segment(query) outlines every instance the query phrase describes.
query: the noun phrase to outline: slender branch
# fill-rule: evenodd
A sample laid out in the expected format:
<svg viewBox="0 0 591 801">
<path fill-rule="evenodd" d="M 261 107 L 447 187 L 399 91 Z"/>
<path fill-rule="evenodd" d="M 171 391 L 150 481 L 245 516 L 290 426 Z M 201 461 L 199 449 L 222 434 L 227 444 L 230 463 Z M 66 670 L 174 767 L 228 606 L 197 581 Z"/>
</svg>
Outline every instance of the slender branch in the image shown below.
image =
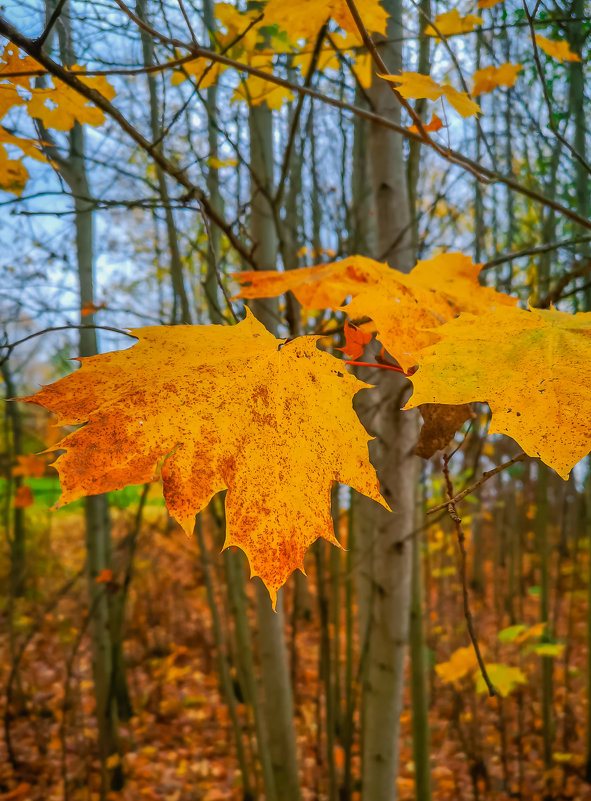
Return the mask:
<svg viewBox="0 0 591 801">
<path fill-rule="evenodd" d="M 306 95 L 300 92 L 296 105 L 291 122 L 287 143 L 284 154 L 280 177 L 273 202 L 276 206 L 280 204 L 285 188 L 291 160 L 291 158 L 303 105 Z M 319 31 L 304 82 L 304 87 L 309 87 L 316 69 L 321 52 L 322 46 L 327 29 L 326 22 Z"/>
<path fill-rule="evenodd" d="M 140 21 L 135 23 L 164 43 L 187 50 L 192 54 L 186 61 L 203 58 L 221 63 L 298 93 L 302 93 L 333 107 L 345 110 L 390 129 L 410 140 L 426 143 L 448 162 L 455 164 L 490 183 L 498 183 L 555 211 L 586 229 L 591 231 L 591 221 L 540 192 L 523 185 L 512 176 L 498 173 L 452 149 L 439 146 L 426 134 L 420 133 L 424 127 L 419 119 L 416 123 L 418 135 L 380 115 L 344 102 L 315 90 L 294 83 L 246 64 L 231 59 L 208 49 L 167 37 Z M 168 174 L 189 191 L 182 199 L 186 202 L 198 196 L 210 219 L 223 230 L 234 249 L 256 270 L 251 252 L 246 249 L 227 224 L 210 205 L 202 190 L 193 184 L 181 169 L 175 166 L 161 154 L 157 156 L 154 151 L 156 147 L 147 141 L 112 104 L 97 91 L 80 82 L 72 72 L 65 69 L 37 49 L 34 41 L 24 36 L 10 23 L 0 17 L 0 33 L 36 59 L 51 73 L 103 110 Z M 114 0 L 134 22 L 138 18 L 119 0 Z M 175 65 L 180 62 L 169 62 Z"/>
<path fill-rule="evenodd" d="M 395 371 L 400 373 L 406 376 L 412 375 L 412 373 L 407 373 L 404 369 L 396 365 L 373 363 L 356 361 L 352 360 L 348 360 L 344 363 L 348 365 L 370 367 L 376 368 Z M 334 331 L 329 332 L 334 334 Z"/>
<path fill-rule="evenodd" d="M 6 353 L 0 361 L 0 365 L 7 361 L 11 354 L 14 348 L 23 343 L 37 337 L 55 331 L 68 330 L 94 329 L 111 331 L 120 334 L 133 338 L 138 338 L 127 331 L 110 326 L 94 325 L 69 325 L 61 326 L 51 327 L 38 331 L 12 343 L 0 343 L 0 349 L 5 349 Z"/>
<path fill-rule="evenodd" d="M 585 243 L 591 241 L 591 235 L 582 237 L 554 242 L 536 246 L 500 256 L 487 262 L 482 266 L 482 270 L 489 269 L 514 260 L 520 258 L 550 252 L 562 248 Z"/>
<path fill-rule="evenodd" d="M 239 323 L 240 321 L 232 305 L 230 298 L 222 280 L 217 259 L 217 256 L 215 252 L 208 219 L 207 215 L 203 209 L 201 209 L 203 221 L 205 226 L 209 250 L 211 254 L 217 282 L 225 300 L 227 306 L 235 322 Z"/>
<path fill-rule="evenodd" d="M 539 3 L 536 6 L 533 16 L 531 15 L 527 4 L 527 0 L 523 0 L 523 6 L 528 22 L 537 74 L 540 80 L 543 95 L 548 113 L 548 125 L 556 137 L 583 166 L 587 172 L 591 174 L 591 166 L 585 159 L 559 130 L 558 125 L 554 120 L 554 115 L 552 107 L 552 102 L 548 90 L 536 40 L 536 36 L 533 23 L 535 14 Z"/>
<path fill-rule="evenodd" d="M 475 631 L 470 607 L 467 580 L 467 556 L 465 546 L 465 534 L 453 500 L 454 496 L 453 485 L 450 477 L 449 466 L 450 454 L 443 454 L 443 474 L 445 478 L 448 501 L 447 507 L 448 513 L 455 525 L 458 543 L 461 557 L 460 562 L 460 574 L 462 585 L 464 613 L 469 634 L 483 679 L 487 687 L 490 697 L 495 697 L 497 693 L 488 675 L 480 649 Z"/>
<path fill-rule="evenodd" d="M 591 270 L 591 259 L 586 259 L 582 265 L 576 269 L 563 275 L 557 282 L 555 286 L 537 303 L 537 308 L 548 308 L 554 303 L 561 298 L 563 290 L 569 283 L 577 278 L 587 275 Z"/>
<path fill-rule="evenodd" d="M 41 35 L 36 41 L 37 45 L 41 48 L 47 39 L 59 17 L 67 0 L 59 0 L 50 17 Z"/>
<path fill-rule="evenodd" d="M 441 156 L 455 162 L 454 157 L 450 156 L 450 152 L 434 141 L 427 132 L 420 117 L 409 102 L 403 97 L 393 84 L 387 82 L 391 90 L 399 102 L 411 117 L 422 141 L 433 149 Z M 383 74 L 390 75 L 390 71 L 380 54 L 375 44 L 367 31 L 356 6 L 354 0 L 345 0 L 352 15 L 364 43 L 374 62 Z M 480 182 L 488 183 L 489 179 L 483 175 L 481 170 L 464 164 L 465 168 L 469 170 Z"/>
<path fill-rule="evenodd" d="M 539 202 L 546 207 L 551 208 L 587 229 L 591 230 L 591 222 L 546 196 L 521 184 L 511 176 L 504 176 L 449 148 L 443 148 L 430 138 L 416 112 L 390 83 L 390 87 L 413 120 L 419 133 L 415 134 L 381 116 L 350 105 L 311 89 L 303 87 L 253 67 L 232 60 L 213 51 L 171 38 L 152 28 L 140 19 L 120 0 L 114 0 L 124 13 L 144 30 L 165 44 L 186 49 L 194 53 L 196 57 L 202 57 L 225 64 L 294 91 L 304 93 L 332 106 L 344 109 L 396 131 L 409 139 L 424 142 L 431 147 L 443 158 L 450 162 L 462 167 L 484 182 L 499 182 L 516 192 Z M 348 6 L 358 27 L 364 43 L 381 70 L 387 73 L 389 72 L 367 31 L 352 0 L 346 0 Z"/>
<path fill-rule="evenodd" d="M 251 253 L 237 237 L 226 222 L 212 206 L 202 189 L 193 183 L 182 168 L 176 166 L 164 156 L 159 147 L 148 141 L 127 119 L 124 115 L 96 90 L 84 84 L 74 73 L 53 61 L 34 41 L 24 35 L 10 23 L 0 18 L 0 33 L 38 61 L 53 75 L 83 96 L 90 100 L 107 115 L 111 117 L 128 136 L 140 146 L 164 172 L 168 174 L 187 190 L 184 200 L 187 204 L 193 199 L 198 200 L 210 219 L 225 233 L 232 246 L 251 266 L 255 266 Z M 186 48 L 190 50 L 194 47 L 190 45 Z"/>
<path fill-rule="evenodd" d="M 482 477 L 477 481 L 452 497 L 445 502 L 429 508 L 425 514 L 430 515 L 444 509 L 449 509 L 450 503 L 454 506 L 461 501 L 468 495 L 495 475 L 510 467 L 516 463 L 524 460 L 529 457 L 524 451 L 509 460 L 488 471 L 483 472 Z"/>
</svg>

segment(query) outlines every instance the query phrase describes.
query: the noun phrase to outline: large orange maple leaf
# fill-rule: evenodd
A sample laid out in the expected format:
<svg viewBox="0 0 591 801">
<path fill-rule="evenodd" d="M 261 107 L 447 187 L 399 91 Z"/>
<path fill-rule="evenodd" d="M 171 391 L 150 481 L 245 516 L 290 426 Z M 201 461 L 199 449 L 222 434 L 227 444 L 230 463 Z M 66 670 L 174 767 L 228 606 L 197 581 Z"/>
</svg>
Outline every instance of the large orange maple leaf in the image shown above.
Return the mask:
<svg viewBox="0 0 591 801">
<path fill-rule="evenodd" d="M 330 515 L 330 492 L 334 481 L 346 484 L 384 505 L 375 471 L 368 459 L 368 436 L 352 408 L 352 398 L 366 385 L 347 372 L 341 361 L 317 349 L 317 337 L 302 337 L 292 341 L 278 340 L 248 311 L 246 320 L 235 326 L 158 326 L 131 330 L 139 342 L 129 349 L 82 359 L 80 369 L 24 400 L 42 405 L 58 415 L 58 425 L 83 425 L 51 448 L 64 451 L 55 462 L 63 490 L 58 506 L 79 498 L 153 480 L 158 463 L 164 459 L 161 471 L 166 506 L 188 535 L 192 534 L 196 515 L 217 492 L 227 489 L 226 505 L 227 531 L 224 547 L 239 546 L 249 558 L 252 576 L 261 576 L 275 604 L 277 591 L 295 568 L 302 569 L 305 550 L 320 536 L 337 545 Z"/>
</svg>

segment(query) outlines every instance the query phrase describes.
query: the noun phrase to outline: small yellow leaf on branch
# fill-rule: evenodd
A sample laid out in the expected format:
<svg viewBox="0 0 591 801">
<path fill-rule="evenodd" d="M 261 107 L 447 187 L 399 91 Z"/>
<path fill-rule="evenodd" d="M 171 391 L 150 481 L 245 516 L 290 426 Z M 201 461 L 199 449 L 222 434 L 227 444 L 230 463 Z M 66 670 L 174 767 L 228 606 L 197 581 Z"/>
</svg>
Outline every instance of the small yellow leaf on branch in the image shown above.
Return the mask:
<svg viewBox="0 0 591 801">
<path fill-rule="evenodd" d="M 425 34 L 436 37 L 443 36 L 449 36 L 466 33 L 473 31 L 475 27 L 483 24 L 483 20 L 479 17 L 472 14 L 462 17 L 457 9 L 450 10 L 452 11 L 437 15 L 433 25 L 429 25 L 425 30 Z"/>
<path fill-rule="evenodd" d="M 535 37 L 535 41 L 538 47 L 546 53 L 547 55 L 560 61 L 579 62 L 581 61 L 580 56 L 570 50 L 568 43 L 565 41 L 557 41 L 548 39 L 540 35 L 536 34 Z"/>
<path fill-rule="evenodd" d="M 403 98 L 438 100 L 443 95 L 459 114 L 465 118 L 481 114 L 480 106 L 472 100 L 466 92 L 460 92 L 450 85 L 440 85 L 429 76 L 413 72 L 404 72 L 399 75 L 378 75 L 382 78 L 392 83 L 399 84 L 396 89 Z"/>
<path fill-rule="evenodd" d="M 518 73 L 523 70 L 523 65 L 519 63 L 514 65 L 507 62 L 497 67 L 493 66 L 489 66 L 476 71 L 473 76 L 474 85 L 472 91 L 472 96 L 476 97 L 484 93 L 489 93 L 499 86 L 510 87 L 514 85 Z"/>
</svg>

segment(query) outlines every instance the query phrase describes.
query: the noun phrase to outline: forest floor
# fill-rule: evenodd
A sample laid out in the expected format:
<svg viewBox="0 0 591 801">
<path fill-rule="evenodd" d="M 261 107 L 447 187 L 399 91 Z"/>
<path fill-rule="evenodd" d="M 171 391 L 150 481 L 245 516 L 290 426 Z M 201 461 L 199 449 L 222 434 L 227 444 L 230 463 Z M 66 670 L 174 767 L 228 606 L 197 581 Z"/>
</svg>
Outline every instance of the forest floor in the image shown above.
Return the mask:
<svg viewBox="0 0 591 801">
<path fill-rule="evenodd" d="M 581 549 L 577 559 L 564 558 L 556 569 L 559 592 L 554 605 L 559 636 L 550 651 L 541 651 L 534 638 L 540 613 L 534 556 L 522 554 L 520 592 L 508 598 L 506 564 L 484 561 L 485 594 L 471 600 L 485 657 L 507 697 L 488 698 L 475 670 L 464 623 L 453 536 L 435 525 L 430 533 L 425 568 L 429 591 L 425 616 L 429 663 L 431 757 L 433 797 L 438 801 L 528 799 L 591 799 L 591 787 L 584 781 L 586 729 L 587 552 Z M 114 801 L 240 801 L 242 790 L 229 714 L 220 694 L 215 644 L 197 544 L 169 522 L 156 492 L 146 506 L 134 560 L 127 616 L 125 649 L 134 716 L 120 727 L 126 787 L 110 796 Z M 86 580 L 82 574 L 84 555 L 83 517 L 79 508 L 52 513 L 37 503 L 26 516 L 30 532 L 27 597 L 0 607 L 0 710 L 10 742 L 10 754 L 4 736 L 0 744 L 0 801 L 95 801 L 98 797 L 97 735 L 94 707 Z M 288 635 L 295 674 L 295 710 L 303 801 L 328 799 L 323 689 L 317 678 L 321 636 L 314 560 L 309 557 L 309 578 L 296 639 Z M 409 690 L 405 691 L 400 758 L 399 799 L 409 801 L 415 797 Z M 542 731 L 543 707 L 541 667 L 544 658 L 552 668 L 554 733 L 551 770 L 545 770 Z M 134 527 L 135 507 L 114 509 L 114 587 L 126 572 L 127 535 Z M 223 627 L 230 631 L 223 562 L 210 534 L 206 531 Z M 251 766 L 255 749 L 251 712 L 240 700 L 238 682 L 233 669 L 239 713 Z M 345 762 L 343 744 L 337 738 L 333 751 L 338 781 L 342 781 Z M 294 578 L 285 592 L 286 620 L 292 620 Z M 352 755 L 353 776 L 359 777 L 359 741 L 356 737 Z M 72 588 L 47 612 L 49 604 L 78 572 Z M 340 665 L 338 705 L 343 710 L 344 664 Z M 338 648 L 344 653 L 344 602 Z M 6 687 L 11 680 L 10 720 L 6 714 Z M 499 638 L 499 633 L 515 622 L 524 626 Z M 246 581 L 251 612 L 254 603 L 253 584 Z M 10 669 L 26 641 L 16 673 Z M 9 564 L 3 554 L 0 575 L 5 575 Z M 334 625 L 328 632 L 334 645 Z"/>
</svg>

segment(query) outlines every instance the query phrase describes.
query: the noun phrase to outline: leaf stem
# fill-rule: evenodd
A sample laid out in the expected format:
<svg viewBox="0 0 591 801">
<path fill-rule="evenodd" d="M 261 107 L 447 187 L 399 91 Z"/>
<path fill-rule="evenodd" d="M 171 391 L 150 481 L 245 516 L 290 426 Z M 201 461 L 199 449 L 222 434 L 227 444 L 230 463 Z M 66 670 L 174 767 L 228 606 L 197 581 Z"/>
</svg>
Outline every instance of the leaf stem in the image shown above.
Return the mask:
<svg viewBox="0 0 591 801">
<path fill-rule="evenodd" d="M 412 374 L 411 373 L 407 373 L 404 369 L 398 366 L 386 364 L 373 363 L 356 361 L 352 360 L 349 360 L 344 363 L 348 365 L 371 367 L 381 369 L 392 370 L 400 373 L 408 377 Z"/>
</svg>

